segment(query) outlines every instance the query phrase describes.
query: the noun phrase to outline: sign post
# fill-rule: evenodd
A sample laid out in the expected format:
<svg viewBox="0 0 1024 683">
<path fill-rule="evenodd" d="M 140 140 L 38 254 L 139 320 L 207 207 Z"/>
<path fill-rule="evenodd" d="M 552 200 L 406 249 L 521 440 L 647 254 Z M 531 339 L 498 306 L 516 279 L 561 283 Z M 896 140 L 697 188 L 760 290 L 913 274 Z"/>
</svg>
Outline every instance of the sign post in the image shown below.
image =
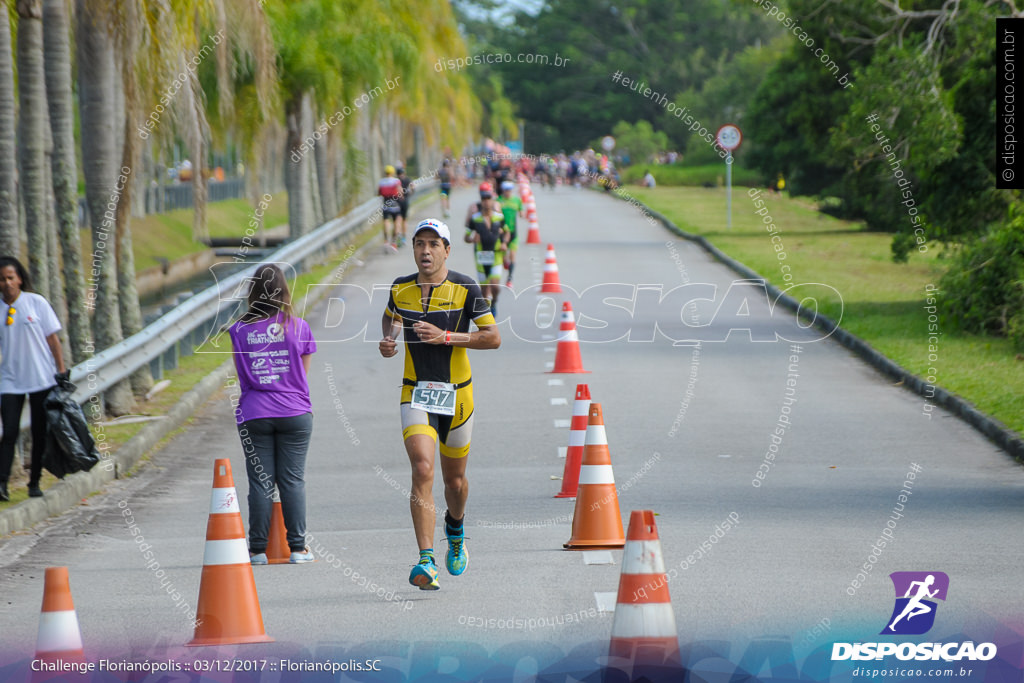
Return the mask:
<svg viewBox="0 0 1024 683">
<path fill-rule="evenodd" d="M 732 153 L 740 144 L 742 140 L 742 134 L 739 128 L 732 124 L 725 124 L 717 131 L 716 138 L 718 145 L 728 153 L 725 160 L 726 164 L 727 204 L 727 228 L 731 230 L 731 168 L 733 160 Z"/>
</svg>

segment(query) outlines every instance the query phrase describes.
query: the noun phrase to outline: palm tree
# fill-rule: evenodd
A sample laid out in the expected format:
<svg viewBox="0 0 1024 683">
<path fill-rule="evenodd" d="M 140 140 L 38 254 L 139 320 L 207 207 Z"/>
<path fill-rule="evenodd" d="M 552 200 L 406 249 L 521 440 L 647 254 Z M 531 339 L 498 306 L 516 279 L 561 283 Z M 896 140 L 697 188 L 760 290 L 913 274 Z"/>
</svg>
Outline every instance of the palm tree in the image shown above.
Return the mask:
<svg viewBox="0 0 1024 683">
<path fill-rule="evenodd" d="M 67 301 L 69 349 L 73 363 L 81 362 L 88 356 L 89 322 L 86 304 L 78 221 L 77 184 L 72 93 L 69 27 L 65 0 L 44 0 L 44 50 L 47 96 L 53 145 L 52 160 L 52 184 L 56 207 L 60 249 L 63 259 L 63 278 Z"/>
<path fill-rule="evenodd" d="M 41 0 L 17 0 L 16 7 L 19 19 L 17 34 L 17 56 L 19 79 L 19 109 L 18 140 L 21 196 L 24 205 L 28 243 L 28 266 L 35 282 L 37 291 L 45 297 L 50 298 L 50 282 L 47 242 L 45 164 L 45 138 L 44 117 L 46 105 L 44 81 Z"/>
<path fill-rule="evenodd" d="M 115 252 L 115 221 L 104 215 L 111 196 L 119 200 L 117 162 L 118 139 L 115 131 L 116 75 L 114 42 L 112 38 L 109 7 L 104 0 L 76 0 L 76 34 L 82 155 L 86 197 L 92 230 L 92 254 L 88 260 L 89 283 L 94 305 L 93 327 L 94 349 L 98 352 L 123 340 L 117 289 L 117 260 Z M 104 397 L 107 411 L 114 415 L 127 414 L 134 404 L 129 382 L 122 381 L 107 391 Z"/>
<path fill-rule="evenodd" d="M 65 293 L 62 280 L 60 263 L 61 247 L 57 231 L 57 223 L 53 190 L 53 179 L 52 166 L 53 144 L 48 113 L 44 108 L 44 164 L 43 168 L 45 201 L 44 205 L 47 251 L 47 270 L 54 277 L 50 287 L 50 303 L 61 323 L 61 329 L 58 334 L 62 349 L 65 354 L 69 351 L 69 339 L 67 326 L 68 314 Z M 66 355 L 64 360 L 69 360 Z"/>
<path fill-rule="evenodd" d="M 15 104 L 11 36 L 7 2 L 0 2 L 0 253 L 18 256 L 20 252 L 20 244 L 16 174 L 17 164 L 15 134 Z"/>
</svg>

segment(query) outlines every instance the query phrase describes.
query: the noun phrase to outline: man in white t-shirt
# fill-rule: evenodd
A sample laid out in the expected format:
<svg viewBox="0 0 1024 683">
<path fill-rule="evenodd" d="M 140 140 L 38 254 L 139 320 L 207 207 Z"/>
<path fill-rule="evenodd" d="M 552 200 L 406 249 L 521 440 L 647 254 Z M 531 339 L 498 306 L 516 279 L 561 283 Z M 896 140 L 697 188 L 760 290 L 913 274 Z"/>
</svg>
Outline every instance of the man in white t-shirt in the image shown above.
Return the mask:
<svg viewBox="0 0 1024 683">
<path fill-rule="evenodd" d="M 0 256 L 0 292 L 6 312 L 4 324 L 0 326 L 0 416 L 3 432 L 0 442 L 0 501 L 10 500 L 7 485 L 20 428 L 20 421 L 26 394 L 29 398 L 32 439 L 32 452 L 28 490 L 30 497 L 43 496 L 39 485 L 46 434 L 45 397 L 56 384 L 55 374 L 66 372 L 58 333 L 62 326 L 48 301 L 43 297 L 31 291 L 31 281 L 28 272 L 16 258 Z"/>
</svg>

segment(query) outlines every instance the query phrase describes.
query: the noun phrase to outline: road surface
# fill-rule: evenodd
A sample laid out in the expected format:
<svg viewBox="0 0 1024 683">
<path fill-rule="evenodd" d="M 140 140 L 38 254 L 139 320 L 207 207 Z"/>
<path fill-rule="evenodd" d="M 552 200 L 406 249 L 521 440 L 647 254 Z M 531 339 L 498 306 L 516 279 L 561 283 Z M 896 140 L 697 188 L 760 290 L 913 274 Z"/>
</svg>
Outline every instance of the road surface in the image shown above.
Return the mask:
<svg viewBox="0 0 1024 683">
<path fill-rule="evenodd" d="M 673 236 L 631 204 L 595 193 L 562 189 L 536 191 L 543 243 L 555 245 L 564 295 L 538 298 L 545 245 L 521 245 L 514 283 L 519 296 L 504 292 L 497 303 L 503 342 L 498 351 L 471 351 L 477 413 L 469 464 L 468 571 L 460 578 L 441 573 L 441 591 L 421 592 L 406 583 L 417 556 L 408 509 L 409 471 L 397 411 L 403 361 L 381 358 L 377 349 L 382 298 L 372 291 L 415 269 L 409 246 L 392 256 L 376 248 L 345 272 L 344 286 L 305 314 L 320 345 L 310 368 L 316 422 L 307 465 L 308 527 L 319 562 L 253 568 L 269 644 L 185 649 L 198 592 L 214 458 L 230 458 L 244 516 L 247 485 L 227 387 L 135 477 L 118 481 L 61 518 L 0 542 L 1 680 L 22 680 L 34 654 L 44 567 L 67 566 L 87 657 L 122 661 L 267 660 L 277 667 L 242 679 L 223 674 L 210 680 L 299 680 L 279 662 L 374 660 L 386 671 L 373 680 L 411 680 L 443 674 L 466 681 L 489 672 L 498 681 L 547 671 L 551 681 L 582 677 L 605 662 L 623 553 L 565 551 L 575 502 L 552 497 L 559 490 L 575 385 L 584 381 L 603 410 L 623 519 L 634 509 L 653 509 L 657 522 L 679 639 L 695 680 L 728 680 L 738 666 L 752 674 L 849 680 L 857 662 L 828 662 L 833 642 L 876 642 L 894 607 L 893 571 L 940 571 L 950 576 L 948 599 L 939 603 L 929 640 L 995 639 L 1001 656 L 978 664 L 973 680 L 989 680 L 1003 656 L 1020 658 L 1024 484 L 1021 467 L 961 421 L 941 411 L 923 414 L 923 399 L 891 383 L 820 332 L 799 328 L 792 317 L 699 249 Z M 581 356 L 588 375 L 551 374 L 561 301 L 571 300 L 580 319 Z M 472 274 L 471 252 L 454 217 L 451 269 Z M 160 578 L 139 551 L 127 514 L 165 572 Z M 452 199 L 459 218 L 473 195 L 464 189 Z M 440 516 L 444 507 L 439 473 L 434 492 Z M 436 216 L 430 203 L 416 217 Z"/>
</svg>

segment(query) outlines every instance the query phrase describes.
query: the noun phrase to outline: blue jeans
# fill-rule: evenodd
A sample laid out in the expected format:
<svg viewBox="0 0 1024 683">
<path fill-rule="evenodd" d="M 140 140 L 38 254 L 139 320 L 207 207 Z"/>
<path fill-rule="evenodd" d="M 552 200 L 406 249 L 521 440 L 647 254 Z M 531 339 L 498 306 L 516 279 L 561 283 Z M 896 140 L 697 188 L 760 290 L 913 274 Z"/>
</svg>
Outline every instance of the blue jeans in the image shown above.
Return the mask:
<svg viewBox="0 0 1024 683">
<path fill-rule="evenodd" d="M 252 419 L 237 426 L 244 452 L 249 489 L 248 496 L 249 518 L 249 551 L 256 554 L 265 552 L 267 547 L 275 484 L 279 492 L 289 548 L 295 553 L 305 549 L 306 507 L 304 472 L 307 452 L 312 430 L 312 413 L 292 417 Z"/>
</svg>

